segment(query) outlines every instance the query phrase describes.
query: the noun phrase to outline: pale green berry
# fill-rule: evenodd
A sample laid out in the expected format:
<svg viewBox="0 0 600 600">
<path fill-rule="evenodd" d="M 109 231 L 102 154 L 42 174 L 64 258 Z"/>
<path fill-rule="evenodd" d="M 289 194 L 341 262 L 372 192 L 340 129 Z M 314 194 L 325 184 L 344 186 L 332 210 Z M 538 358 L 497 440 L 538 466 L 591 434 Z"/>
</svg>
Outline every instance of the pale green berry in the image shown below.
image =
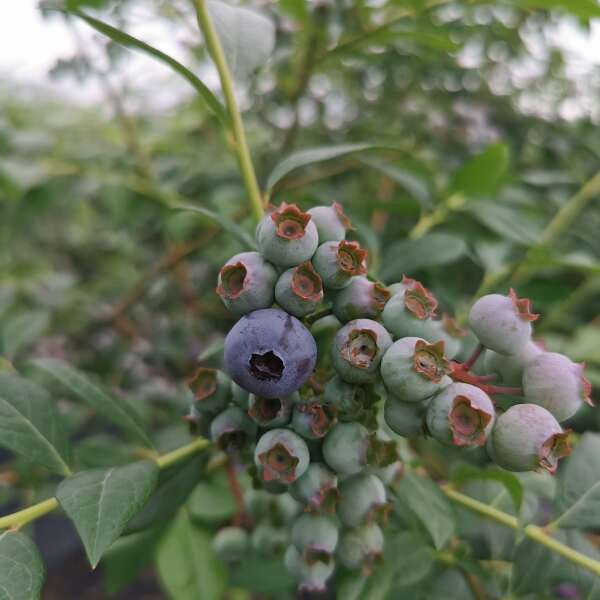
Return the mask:
<svg viewBox="0 0 600 600">
<path fill-rule="evenodd" d="M 338 480 L 336 474 L 324 464 L 312 462 L 309 466 L 306 472 L 291 485 L 290 489 L 290 493 L 299 501 L 305 504 L 309 510 L 325 512 L 333 512 L 337 503 L 339 495 L 338 484 Z"/>
<path fill-rule="evenodd" d="M 389 508 L 384 484 L 375 474 L 358 474 L 344 480 L 340 485 L 340 498 L 337 511 L 338 516 L 343 524 L 348 527 L 356 527 L 366 522 L 371 522 L 375 519 L 381 518 L 385 520 Z"/>
<path fill-rule="evenodd" d="M 366 262 L 367 251 L 361 248 L 359 242 L 348 242 L 343 240 L 339 242 L 325 242 L 319 246 L 312 260 L 314 268 L 319 274 L 326 289 L 334 290 L 343 288 L 349 285 L 353 277 L 367 274 Z"/>
<path fill-rule="evenodd" d="M 237 452 L 247 445 L 254 442 L 256 435 L 257 428 L 255 423 L 250 419 L 246 413 L 236 406 L 231 406 L 215 417 L 212 422 L 210 428 L 210 436 L 213 443 L 220 449 L 227 452 Z"/>
<path fill-rule="evenodd" d="M 287 312 L 299 318 L 303 317 L 314 311 L 316 307 L 323 299 L 323 284 L 320 276 L 314 269 L 309 260 L 283 272 L 277 281 L 275 288 L 275 298 L 280 307 Z"/>
<path fill-rule="evenodd" d="M 282 528 L 277 528 L 266 521 L 257 525 L 253 531 L 251 537 L 251 546 L 256 552 L 265 556 L 272 556 L 281 552 L 285 549 L 289 542 L 289 535 L 287 530 Z"/>
<path fill-rule="evenodd" d="M 331 206 L 315 206 L 307 211 L 311 216 L 314 222 L 318 232 L 320 242 L 335 241 L 343 240 L 346 235 L 346 231 L 353 228 L 341 205 L 337 202 L 333 202 Z"/>
<path fill-rule="evenodd" d="M 194 406 L 201 412 L 215 413 L 224 410 L 227 406 L 231 391 L 231 380 L 225 373 L 219 370 L 208 368 L 199 368 L 188 382 L 188 385 L 194 395 Z"/>
<path fill-rule="evenodd" d="M 243 559 L 247 553 L 249 545 L 249 541 L 247 532 L 243 528 L 230 526 L 223 528 L 218 531 L 213 539 L 213 549 L 215 553 L 222 561 L 234 563 Z"/>
<path fill-rule="evenodd" d="M 329 516 L 310 513 L 305 513 L 297 518 L 292 528 L 291 535 L 292 543 L 301 554 L 309 560 L 326 555 L 332 555 L 335 551 L 338 542 L 339 534 L 338 528 L 334 520 Z"/>
<path fill-rule="evenodd" d="M 324 401 L 329 405 L 335 409 L 337 417 L 340 421 L 362 421 L 369 420 L 369 414 L 374 411 L 374 406 L 377 396 L 372 385 L 367 384 L 363 385 L 353 384 L 348 383 L 342 380 L 338 375 L 334 375 L 327 383 L 324 390 Z"/>
<path fill-rule="evenodd" d="M 423 434 L 425 413 L 430 399 L 419 403 L 413 403 L 403 402 L 393 398 L 388 398 L 384 406 L 384 418 L 385 422 L 390 428 L 394 432 L 404 437 L 411 437 Z"/>
<path fill-rule="evenodd" d="M 231 399 L 233 403 L 246 412 L 248 410 L 249 402 L 249 397 L 250 393 L 239 385 L 233 381 L 231 383 Z"/>
<path fill-rule="evenodd" d="M 271 428 L 280 427 L 289 423 L 292 414 L 293 404 L 299 400 L 299 392 L 295 392 L 288 396 L 273 398 L 265 398 L 250 393 L 248 413 L 251 418 L 259 425 L 264 428 Z"/>
<path fill-rule="evenodd" d="M 342 534 L 338 548 L 337 557 L 340 563 L 349 570 L 361 569 L 365 575 L 369 574 L 374 566 L 382 562 L 384 543 L 384 537 L 381 529 L 376 523 L 368 523 L 353 529 L 349 529 Z"/>
<path fill-rule="evenodd" d="M 310 462 L 309 451 L 303 439 L 292 431 L 285 429 L 272 429 L 262 435 L 257 444 L 254 455 L 255 463 L 264 482 L 276 482 L 287 485 L 291 484 L 305 472 Z"/>
<path fill-rule="evenodd" d="M 290 545 L 286 551 L 284 558 L 284 562 L 287 570 L 298 582 L 300 590 L 305 590 L 309 592 L 323 592 L 327 587 L 327 581 L 331 576 L 335 568 L 335 562 L 333 559 L 309 561 L 304 558 L 298 551 L 294 545 Z"/>
<path fill-rule="evenodd" d="M 336 421 L 336 413 L 332 406 L 317 400 L 299 402 L 294 405 L 291 426 L 295 432 L 307 439 L 312 440 L 322 439 L 328 432 Z"/>
<path fill-rule="evenodd" d="M 383 310 L 390 296 L 386 288 L 379 283 L 371 281 L 363 276 L 357 276 L 352 278 L 349 284 L 335 294 L 332 306 L 333 313 L 341 322 L 345 323 L 354 319 L 374 319 L 379 317 Z"/>
</svg>

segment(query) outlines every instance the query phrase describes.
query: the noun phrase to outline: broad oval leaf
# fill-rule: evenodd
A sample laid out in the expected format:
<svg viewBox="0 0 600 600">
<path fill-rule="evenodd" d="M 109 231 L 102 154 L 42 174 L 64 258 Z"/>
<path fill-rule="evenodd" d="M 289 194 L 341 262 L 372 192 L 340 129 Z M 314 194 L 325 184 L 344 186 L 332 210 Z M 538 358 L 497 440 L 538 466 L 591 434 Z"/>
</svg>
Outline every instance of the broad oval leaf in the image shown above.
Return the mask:
<svg viewBox="0 0 600 600">
<path fill-rule="evenodd" d="M 537 592 L 541 589 L 542 585 L 550 576 L 553 573 L 558 556 L 544 546 L 534 541 L 526 537 L 517 545 L 513 558 L 514 565 L 512 570 L 511 585 L 511 591 L 519 596 L 531 593 Z"/>
<path fill-rule="evenodd" d="M 498 187 L 502 177 L 508 169 L 508 148 L 503 143 L 491 144 L 482 152 L 471 159 L 455 172 L 449 187 L 449 193 L 459 193 L 470 198 L 488 196 L 494 192 Z"/>
<path fill-rule="evenodd" d="M 275 46 L 275 28 L 273 22 L 268 17 L 253 10 L 240 6 L 232 6 L 216 0 L 210 0 L 207 5 L 209 12 L 218 35 L 230 70 L 234 78 L 241 80 L 245 79 L 258 67 L 265 63 L 272 53 Z"/>
<path fill-rule="evenodd" d="M 46 330 L 50 321 L 48 313 L 44 311 L 29 311 L 15 316 L 6 320 L 2 328 L 2 344 L 3 352 L 7 357 L 12 358 L 19 352 L 38 339 Z"/>
<path fill-rule="evenodd" d="M 560 515 L 555 521 L 555 524 L 563 528 L 598 528 L 600 524 L 600 481 L 598 477 L 600 470 L 600 434 L 589 433 L 584 434 L 581 440 L 575 448 L 572 454 L 565 462 L 558 475 L 558 491 L 556 499 L 556 505 Z"/>
<path fill-rule="evenodd" d="M 196 526 L 192 523 L 186 510 L 182 508 L 157 547 L 156 558 L 156 566 L 163 585 L 171 597 L 180 600 L 222 600 L 226 585 L 226 577 L 223 564 L 217 559 L 212 550 L 212 537 L 210 532 Z"/>
<path fill-rule="evenodd" d="M 39 600 L 45 576 L 45 568 L 38 550 L 33 541 L 24 534 L 14 531 L 5 531 L 0 536 L 0 600 Z"/>
<path fill-rule="evenodd" d="M 105 35 L 122 46 L 139 50 L 151 56 L 170 67 L 174 71 L 186 79 L 196 90 L 224 127 L 229 128 L 229 119 L 224 107 L 212 92 L 193 72 L 170 56 L 148 44 L 124 32 L 77 9 L 64 10 L 54 6 L 46 6 L 53 10 L 60 10 L 79 17 L 99 32 Z"/>
<path fill-rule="evenodd" d="M 63 361 L 48 358 L 35 360 L 32 364 L 42 371 L 54 381 L 58 383 L 75 397 L 94 409 L 97 413 L 115 424 L 122 429 L 131 433 L 148 446 L 152 446 L 150 439 L 144 430 L 139 417 L 132 407 L 125 401 L 118 401 L 95 384 L 83 373 L 75 369 Z"/>
<path fill-rule="evenodd" d="M 397 500 L 400 505 L 399 509 L 408 508 L 416 515 L 430 535 L 436 548 L 441 549 L 455 533 L 455 515 L 449 501 L 434 482 L 427 478 L 408 473 L 403 478 L 397 488 Z"/>
<path fill-rule="evenodd" d="M 227 232 L 237 239 L 246 247 L 251 250 L 255 250 L 257 248 L 253 238 L 241 227 L 236 223 L 230 219 L 206 208 L 192 205 L 182 204 L 172 206 L 173 210 L 191 211 L 200 214 L 219 225 Z"/>
<path fill-rule="evenodd" d="M 0 372 L 0 445 L 20 455 L 37 464 L 42 465 L 52 471 L 62 475 L 70 475 L 69 462 L 69 446 L 66 433 L 48 393 L 41 387 L 16 375 L 6 372 Z"/>
<path fill-rule="evenodd" d="M 91 565 L 95 568 L 103 554 L 120 535 L 129 521 L 142 509 L 156 485 L 159 469 L 154 461 L 140 461 L 126 466 L 112 468 L 107 470 L 101 469 L 90 470 L 75 474 L 62 482 L 57 489 L 56 497 L 64 511 L 73 522 L 81 538 Z"/>
<path fill-rule="evenodd" d="M 298 168 L 359 152 L 377 149 L 384 149 L 402 151 L 400 147 L 382 144 L 364 143 L 356 143 L 331 146 L 317 147 L 299 151 L 292 154 L 278 163 L 272 171 L 267 180 L 266 186 L 267 196 L 271 194 L 276 185 L 286 176 L 291 172 Z"/>
<path fill-rule="evenodd" d="M 422 268 L 452 263 L 464 255 L 467 251 L 467 246 L 463 238 L 452 234 L 434 232 L 427 234 L 416 240 L 407 239 L 396 242 L 390 245 L 385 252 L 383 257 L 380 275 L 382 279 L 390 281 L 401 278 L 404 273 L 411 273 Z"/>
</svg>

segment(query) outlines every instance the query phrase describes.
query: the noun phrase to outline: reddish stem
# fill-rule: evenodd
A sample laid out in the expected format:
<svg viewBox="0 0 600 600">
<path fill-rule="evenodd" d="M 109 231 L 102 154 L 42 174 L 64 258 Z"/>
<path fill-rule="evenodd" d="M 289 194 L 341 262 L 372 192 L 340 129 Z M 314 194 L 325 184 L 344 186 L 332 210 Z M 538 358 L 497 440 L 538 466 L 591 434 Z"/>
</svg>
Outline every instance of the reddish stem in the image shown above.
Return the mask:
<svg viewBox="0 0 600 600">
<path fill-rule="evenodd" d="M 462 369 L 465 371 L 469 371 L 476 362 L 485 348 L 482 344 L 478 344 L 472 354 L 462 365 Z"/>
<path fill-rule="evenodd" d="M 483 391 L 491 395 L 500 394 L 523 395 L 523 390 L 519 387 L 512 387 L 492 385 L 486 383 L 492 381 L 497 377 L 493 374 L 477 375 L 469 372 L 465 367 L 466 363 L 462 364 L 457 362 L 452 361 L 450 377 L 455 381 L 466 383 L 479 387 Z"/>
<path fill-rule="evenodd" d="M 507 394 L 519 396 L 523 396 L 523 388 L 519 387 L 501 386 L 487 385 L 479 385 L 478 387 L 490 395 L 503 394 Z"/>
<path fill-rule="evenodd" d="M 236 515 L 234 516 L 233 523 L 236 526 L 241 526 L 248 523 L 248 517 L 245 510 L 245 506 L 243 497 L 243 493 L 236 471 L 236 466 L 233 457 L 230 457 L 225 466 L 228 478 L 229 484 L 237 509 Z"/>
</svg>

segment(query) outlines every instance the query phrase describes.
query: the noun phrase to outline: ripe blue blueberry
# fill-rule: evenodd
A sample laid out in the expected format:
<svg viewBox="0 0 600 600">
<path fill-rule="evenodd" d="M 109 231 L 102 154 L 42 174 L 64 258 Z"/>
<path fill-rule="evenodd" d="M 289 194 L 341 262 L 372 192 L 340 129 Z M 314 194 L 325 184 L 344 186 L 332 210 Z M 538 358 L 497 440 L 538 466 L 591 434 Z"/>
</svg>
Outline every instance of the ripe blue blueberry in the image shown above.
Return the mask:
<svg viewBox="0 0 600 600">
<path fill-rule="evenodd" d="M 230 311 L 239 316 L 258 309 L 270 307 L 273 303 L 275 283 L 277 279 L 277 273 L 273 265 L 268 262 L 257 252 L 244 252 L 236 255 L 229 259 L 219 272 L 217 289 L 216 290 L 225 305 Z"/>
<path fill-rule="evenodd" d="M 476 301 L 469 312 L 469 324 L 483 346 L 501 354 L 515 354 L 530 341 L 532 330 L 531 322 L 537 319 L 538 315 L 530 312 L 530 301 L 526 299 L 519 299 L 511 287 L 508 297 L 498 294 L 486 295 Z"/>
<path fill-rule="evenodd" d="M 518 404 L 511 407 L 504 413 L 497 418 L 487 445 L 488 452 L 493 461 L 505 469 L 512 471 L 531 471 L 540 469 L 545 469 L 552 473 L 556 471 L 559 459 L 569 454 L 570 450 L 568 439 L 568 432 L 563 431 L 561 427 L 553 415 L 544 408 L 535 404 Z"/>
<path fill-rule="evenodd" d="M 484 445 L 492 430 L 495 419 L 495 411 L 493 403 L 487 394 L 477 387 L 468 383 L 455 382 L 447 386 L 432 398 L 427 409 L 426 420 L 429 433 L 440 442 L 448 445 L 467 446 L 480 446 Z"/>
<path fill-rule="evenodd" d="M 444 354 L 444 343 L 440 341 L 434 344 L 430 344 L 421 338 L 407 337 L 398 340 L 389 347 L 384 356 L 381 363 L 381 375 L 385 386 L 388 392 L 397 399 L 404 402 L 420 402 L 430 397 L 444 386 L 446 382 L 445 376 L 450 370 L 450 365 Z"/>
<path fill-rule="evenodd" d="M 344 240 L 347 230 L 353 229 L 349 219 L 345 214 L 341 205 L 337 202 L 333 202 L 331 206 L 317 206 L 312 208 L 307 211 L 311 216 L 314 222 L 318 232 L 320 242 Z"/>
<path fill-rule="evenodd" d="M 364 276 L 356 276 L 351 279 L 349 284 L 335 294 L 332 307 L 333 314 L 343 323 L 356 319 L 369 318 L 374 319 L 379 317 L 390 297 L 389 293 L 385 287 L 378 283 L 371 281 Z"/>
<path fill-rule="evenodd" d="M 357 242 L 348 242 L 343 240 L 339 242 L 325 242 L 319 246 L 312 260 L 315 269 L 321 277 L 324 287 L 328 289 L 341 289 L 349 285 L 353 277 L 365 275 L 367 271 L 366 261 L 367 253 Z"/>
<path fill-rule="evenodd" d="M 575 363 L 562 354 L 550 352 L 542 352 L 526 363 L 523 374 L 523 391 L 527 402 L 540 405 L 550 411 L 560 423 L 572 416 L 586 403 L 592 405 L 591 398 L 591 385 L 584 375 L 584 365 Z"/>
<path fill-rule="evenodd" d="M 244 316 L 235 324 L 226 337 L 224 351 L 224 365 L 227 372 L 235 382 L 245 389 L 262 397 L 273 398 L 290 395 L 308 381 L 316 365 L 317 349 L 314 339 L 306 327 L 294 317 L 278 309 L 263 309 Z"/>
<path fill-rule="evenodd" d="M 382 325 L 370 319 L 358 319 L 348 323 L 337 332 L 332 345 L 332 363 L 339 376 L 348 383 L 367 383 L 375 381 L 379 375 L 379 367 L 382 357 L 392 342 L 390 335 Z"/>
<path fill-rule="evenodd" d="M 314 269 L 310 261 L 306 261 L 296 267 L 293 267 L 282 273 L 275 286 L 275 299 L 281 308 L 295 317 L 303 317 L 314 311 L 317 305 L 323 298 L 323 283 L 319 275 Z"/>
<path fill-rule="evenodd" d="M 257 241 L 260 252 L 267 260 L 281 267 L 292 267 L 311 259 L 319 243 L 317 228 L 312 220 L 311 215 L 302 211 L 295 205 L 283 203 L 278 209 L 264 217 L 257 227 Z"/>
</svg>

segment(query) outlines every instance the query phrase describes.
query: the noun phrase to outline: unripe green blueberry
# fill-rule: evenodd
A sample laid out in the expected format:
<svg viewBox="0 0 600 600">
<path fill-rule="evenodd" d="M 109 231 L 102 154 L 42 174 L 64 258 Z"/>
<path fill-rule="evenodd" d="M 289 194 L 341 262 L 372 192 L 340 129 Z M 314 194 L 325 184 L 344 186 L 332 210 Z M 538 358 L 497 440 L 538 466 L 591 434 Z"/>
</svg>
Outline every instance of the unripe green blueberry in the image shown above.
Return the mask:
<svg viewBox="0 0 600 600">
<path fill-rule="evenodd" d="M 385 422 L 390 428 L 394 432 L 404 437 L 411 437 L 423 434 L 425 414 L 430 399 L 417 403 L 411 403 L 400 401 L 394 398 L 388 398 L 384 406 L 384 418 Z"/>
<path fill-rule="evenodd" d="M 233 381 L 231 383 L 231 398 L 233 403 L 243 410 L 247 412 L 249 405 L 249 397 L 250 393 L 239 385 Z"/>
<path fill-rule="evenodd" d="M 381 480 L 375 474 L 358 474 L 344 480 L 340 485 L 340 498 L 337 511 L 338 516 L 343 524 L 348 527 L 356 527 L 366 522 L 372 522 L 376 519 L 386 519 L 389 508 L 385 487 Z"/>
<path fill-rule="evenodd" d="M 586 403 L 593 405 L 590 398 L 591 390 L 591 385 L 584 375 L 584 364 L 573 363 L 568 357 L 558 353 L 542 352 L 526 363 L 523 374 L 523 391 L 527 402 L 539 405 L 551 412 L 558 421 L 564 421 L 572 416 Z"/>
<path fill-rule="evenodd" d="M 381 529 L 376 523 L 367 523 L 356 528 L 347 530 L 342 534 L 338 548 L 337 557 L 340 563 L 348 569 L 353 570 L 361 568 L 364 575 L 369 575 L 372 570 L 373 566 L 382 562 L 384 543 L 384 537 Z"/>
<path fill-rule="evenodd" d="M 361 319 L 365 318 L 374 319 L 379 317 L 391 295 L 381 284 L 371 281 L 363 276 L 357 276 L 352 278 L 349 284 L 335 294 L 332 306 L 333 314 L 343 323 L 356 319 Z"/>
<path fill-rule="evenodd" d="M 279 208 L 264 217 L 257 229 L 257 241 L 259 249 L 263 256 L 272 263 L 282 267 L 292 267 L 311 259 L 318 245 L 318 236 L 317 229 L 309 214 L 302 211 L 294 204 L 289 205 L 284 202 Z"/>
<path fill-rule="evenodd" d="M 213 549 L 216 555 L 224 562 L 239 562 L 247 553 L 249 545 L 249 541 L 247 532 L 243 528 L 231 526 L 223 528 L 218 531 L 213 539 Z"/>
<path fill-rule="evenodd" d="M 199 368 L 188 382 L 188 385 L 194 395 L 194 405 L 200 412 L 211 413 L 215 413 L 224 410 L 227 406 L 230 395 L 231 385 L 231 379 L 222 371 L 210 368 Z"/>
<path fill-rule="evenodd" d="M 322 560 L 310 561 L 306 560 L 298 551 L 294 545 L 290 545 L 286 551 L 284 558 L 284 562 L 287 570 L 298 581 L 300 590 L 305 590 L 309 592 L 323 592 L 327 587 L 327 581 L 331 576 L 335 568 L 335 561 L 329 558 L 326 562 Z"/>
<path fill-rule="evenodd" d="M 370 319 L 357 319 L 348 323 L 339 330 L 335 336 L 332 346 L 332 365 L 340 377 L 348 383 L 367 383 L 375 381 L 379 374 L 379 367 L 382 357 L 392 342 L 390 335 L 382 325 Z"/>
<path fill-rule="evenodd" d="M 345 214 L 341 205 L 337 202 L 333 202 L 331 206 L 317 206 L 312 208 L 307 211 L 311 216 L 314 222 L 318 232 L 320 242 L 335 241 L 344 240 L 347 230 L 353 229 L 349 219 Z"/>
<path fill-rule="evenodd" d="M 467 336 L 467 331 L 459 327 L 455 320 L 446 313 L 443 313 L 441 320 L 432 321 L 433 329 L 432 337 L 424 338 L 431 342 L 440 340 L 444 341 L 444 353 L 448 359 L 452 359 L 456 357 L 461 350 L 463 338 Z"/>
<path fill-rule="evenodd" d="M 291 425 L 295 432 L 307 439 L 314 440 L 323 438 L 328 432 L 336 421 L 335 411 L 332 406 L 319 400 L 312 400 L 295 403 L 294 407 Z"/>
<path fill-rule="evenodd" d="M 324 390 L 324 401 L 335 409 L 337 417 L 340 421 L 369 421 L 369 413 L 373 411 L 376 398 L 376 394 L 369 384 L 363 385 L 351 384 L 344 381 L 337 375 L 334 375 L 327 383 Z"/>
<path fill-rule="evenodd" d="M 310 461 L 309 451 L 303 439 L 292 431 L 285 429 L 273 429 L 263 434 L 258 441 L 254 455 L 254 461 L 264 482 L 277 482 L 288 485 L 292 483 L 306 471 Z"/>
<path fill-rule="evenodd" d="M 187 414 L 181 418 L 183 421 L 188 424 L 190 433 L 193 435 L 199 435 L 206 438 L 210 436 L 210 427 L 212 420 L 212 414 L 208 412 L 200 412 L 195 405 L 191 405 Z"/>
<path fill-rule="evenodd" d="M 299 394 L 296 392 L 288 396 L 273 398 L 265 398 L 250 393 L 248 413 L 251 418 L 259 425 L 264 428 L 271 428 L 280 427 L 290 422 L 293 404 L 299 400 Z"/>
<path fill-rule="evenodd" d="M 327 559 L 327 557 L 333 555 L 337 546 L 339 534 L 338 528 L 334 520 L 329 516 L 312 513 L 305 513 L 297 518 L 292 528 L 291 535 L 292 543 L 303 557 L 309 561 L 322 558 Z"/>
<path fill-rule="evenodd" d="M 487 349 L 484 354 L 484 372 L 497 375 L 497 383 L 507 386 L 521 386 L 525 364 L 543 352 L 542 348 L 535 342 L 529 340 L 516 354 L 506 355 L 500 354 L 491 350 Z"/>
<path fill-rule="evenodd" d="M 401 460 L 397 460 L 391 464 L 384 467 L 377 468 L 372 470 L 373 474 L 377 476 L 381 480 L 384 485 L 393 487 L 397 483 L 400 481 L 404 474 L 404 465 Z"/>
<path fill-rule="evenodd" d="M 256 552 L 265 556 L 272 556 L 281 552 L 285 549 L 289 542 L 289 538 L 288 531 L 283 528 L 277 528 L 266 521 L 257 525 L 253 531 L 251 537 L 251 546 Z"/>
<path fill-rule="evenodd" d="M 420 402 L 428 398 L 441 389 L 445 382 L 444 377 L 450 370 L 450 365 L 444 354 L 444 343 L 441 341 L 434 344 L 430 344 L 421 338 L 407 337 L 398 340 L 391 345 L 386 352 L 381 362 L 381 374 L 385 387 L 392 396 L 404 402 Z"/>
<path fill-rule="evenodd" d="M 401 285 L 395 284 L 394 290 L 397 290 L 384 307 L 381 317 L 386 329 L 396 338 L 417 336 L 431 341 L 437 333 L 434 317 L 438 302 L 434 296 L 419 282 L 404 276 Z"/>
<path fill-rule="evenodd" d="M 218 276 L 218 284 L 216 290 L 226 307 L 237 316 L 241 316 L 255 310 L 270 307 L 274 300 L 274 289 L 277 278 L 277 273 L 273 265 L 268 262 L 257 252 L 245 252 L 233 256 L 221 269 Z"/>
<path fill-rule="evenodd" d="M 323 300 L 323 284 L 319 275 L 314 269 L 310 261 L 307 261 L 297 266 L 283 272 L 277 281 L 275 288 L 275 298 L 280 307 L 290 314 L 300 318 L 305 316 L 314 311 L 316 306 Z"/>
<path fill-rule="evenodd" d="M 250 488 L 244 492 L 244 503 L 246 511 L 254 521 L 258 521 L 265 517 L 270 512 L 271 508 L 272 497 L 266 490 Z"/>
<path fill-rule="evenodd" d="M 227 452 L 237 451 L 255 440 L 257 429 L 256 424 L 250 419 L 246 413 L 236 406 L 231 406 L 214 418 L 211 424 L 210 431 L 211 440 L 220 449 Z"/>
<path fill-rule="evenodd" d="M 428 431 L 436 440 L 447 445 L 468 446 L 480 446 L 484 445 L 492 430 L 495 419 L 495 411 L 493 403 L 487 394 L 479 388 L 470 384 L 459 382 L 454 382 L 442 390 L 432 398 L 427 409 L 426 418 Z"/>
<path fill-rule="evenodd" d="M 325 465 L 321 463 L 311 463 L 305 473 L 290 486 L 290 493 L 300 502 L 306 505 L 307 509 L 318 512 L 333 512 L 337 503 L 339 495 L 338 484 L 338 479 L 334 472 Z"/>
<path fill-rule="evenodd" d="M 511 407 L 504 413 L 497 418 L 488 443 L 488 451 L 492 459 L 500 466 L 511 471 L 530 471 L 542 468 L 554 473 L 557 467 L 559 459 L 569 454 L 570 450 L 568 439 L 568 432 L 563 431 L 561 427 L 553 415 L 543 407 L 535 404 L 518 404 Z"/>
<path fill-rule="evenodd" d="M 319 246 L 312 260 L 315 269 L 321 277 L 324 288 L 334 290 L 343 288 L 349 285 L 353 277 L 367 274 L 366 258 L 368 252 L 362 248 L 358 242 L 348 242 L 343 240 L 339 242 L 325 242 Z"/>
<path fill-rule="evenodd" d="M 275 508 L 275 516 L 277 520 L 285 524 L 288 524 L 294 521 L 303 508 L 300 502 L 299 502 L 288 492 L 277 495 L 274 500 Z"/>
<path fill-rule="evenodd" d="M 530 312 L 530 301 L 526 299 L 519 299 L 511 287 L 508 297 L 498 294 L 486 295 L 476 301 L 469 313 L 469 324 L 483 346 L 501 354 L 515 354 L 530 340 L 532 331 L 531 322 L 537 319 L 539 315 Z"/>
</svg>

